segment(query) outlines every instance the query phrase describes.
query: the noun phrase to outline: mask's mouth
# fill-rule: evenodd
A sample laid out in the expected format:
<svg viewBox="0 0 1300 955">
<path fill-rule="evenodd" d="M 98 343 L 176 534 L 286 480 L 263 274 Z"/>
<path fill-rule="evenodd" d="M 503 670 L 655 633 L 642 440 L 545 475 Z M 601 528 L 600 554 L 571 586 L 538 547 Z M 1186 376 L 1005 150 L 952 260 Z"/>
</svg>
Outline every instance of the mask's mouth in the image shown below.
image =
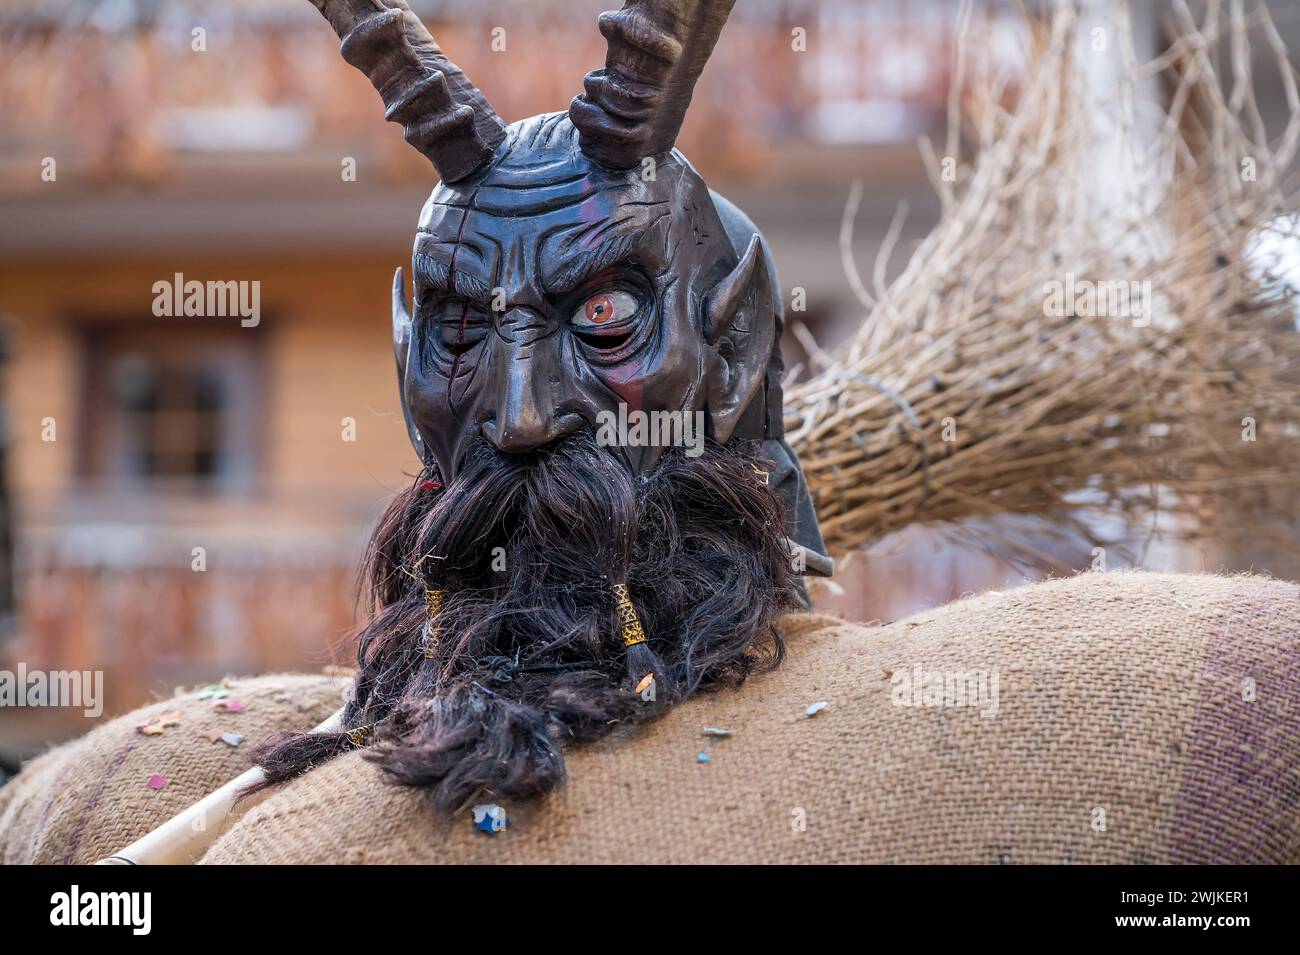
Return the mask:
<svg viewBox="0 0 1300 955">
<path fill-rule="evenodd" d="M 596 425 L 582 417 L 582 424 L 578 429 L 530 450 L 518 452 L 505 452 L 482 434 L 468 442 L 454 463 L 454 471 L 449 475 L 442 475 L 434 478 L 443 488 L 452 486 L 457 475 L 463 474 L 469 467 L 486 459 L 495 461 L 501 466 L 515 470 L 521 478 L 559 455 L 570 454 L 603 454 L 612 458 L 625 468 L 628 473 L 635 476 L 636 472 L 625 447 L 619 444 L 602 445 L 596 440 Z M 574 413 L 562 417 L 581 418 Z"/>
</svg>

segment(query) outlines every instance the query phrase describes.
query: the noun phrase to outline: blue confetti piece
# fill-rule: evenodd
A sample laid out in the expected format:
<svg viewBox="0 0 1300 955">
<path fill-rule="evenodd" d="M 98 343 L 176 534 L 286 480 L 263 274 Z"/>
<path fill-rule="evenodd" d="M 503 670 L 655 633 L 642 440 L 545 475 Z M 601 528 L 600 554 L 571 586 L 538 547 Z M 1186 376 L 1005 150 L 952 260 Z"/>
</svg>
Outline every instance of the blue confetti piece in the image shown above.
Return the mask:
<svg viewBox="0 0 1300 955">
<path fill-rule="evenodd" d="M 226 732 L 221 735 L 221 740 L 229 746 L 236 747 L 242 743 L 244 736 L 240 734 L 231 732 Z"/>
<path fill-rule="evenodd" d="M 494 835 L 506 829 L 509 824 L 508 816 L 503 808 L 495 804 L 481 804 L 472 807 L 474 827 L 479 831 Z"/>
<path fill-rule="evenodd" d="M 709 754 L 700 752 L 697 757 L 697 761 L 700 763 L 706 763 L 710 762 L 711 758 Z"/>
</svg>

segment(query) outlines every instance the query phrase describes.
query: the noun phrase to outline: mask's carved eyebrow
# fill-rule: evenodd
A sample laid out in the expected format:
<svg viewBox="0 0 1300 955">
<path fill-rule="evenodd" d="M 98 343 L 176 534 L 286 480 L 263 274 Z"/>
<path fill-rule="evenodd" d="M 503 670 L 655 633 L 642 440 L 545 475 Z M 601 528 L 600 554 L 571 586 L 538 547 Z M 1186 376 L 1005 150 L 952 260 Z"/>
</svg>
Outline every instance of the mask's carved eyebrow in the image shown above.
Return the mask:
<svg viewBox="0 0 1300 955">
<path fill-rule="evenodd" d="M 668 217 L 670 213 L 666 212 L 647 225 L 642 226 L 633 231 L 615 235 L 592 248 L 580 252 L 568 259 L 553 272 L 543 277 L 543 286 L 547 293 L 554 295 L 564 294 L 578 287 L 597 274 L 622 260 L 630 257 L 642 244 L 647 242 L 659 221 Z"/>
<path fill-rule="evenodd" d="M 413 258 L 413 266 L 419 280 L 424 286 L 434 288 L 446 293 L 456 294 L 483 303 L 491 298 L 492 294 L 488 285 L 459 267 L 453 273 L 449 263 L 422 252 L 416 252 Z"/>
</svg>

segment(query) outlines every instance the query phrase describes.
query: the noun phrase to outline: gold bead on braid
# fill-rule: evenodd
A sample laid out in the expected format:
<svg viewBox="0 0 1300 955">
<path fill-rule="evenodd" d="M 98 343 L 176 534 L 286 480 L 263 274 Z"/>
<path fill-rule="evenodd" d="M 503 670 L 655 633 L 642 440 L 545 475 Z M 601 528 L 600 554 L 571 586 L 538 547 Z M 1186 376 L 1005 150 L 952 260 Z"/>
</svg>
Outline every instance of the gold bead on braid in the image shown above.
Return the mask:
<svg viewBox="0 0 1300 955">
<path fill-rule="evenodd" d="M 646 642 L 646 636 L 643 628 L 630 597 L 627 585 L 623 583 L 616 583 L 612 588 L 616 603 L 616 610 L 620 623 L 620 635 L 626 648 Z"/>
<path fill-rule="evenodd" d="M 352 747 L 357 748 L 365 747 L 370 742 L 373 732 L 375 724 L 374 723 L 363 726 L 354 728 L 345 734 L 348 741 Z"/>
<path fill-rule="evenodd" d="M 426 588 L 425 595 L 427 617 L 429 621 L 428 634 L 423 650 L 424 658 L 431 659 L 436 656 L 441 629 L 434 621 L 445 604 L 446 593 L 443 589 Z"/>
</svg>

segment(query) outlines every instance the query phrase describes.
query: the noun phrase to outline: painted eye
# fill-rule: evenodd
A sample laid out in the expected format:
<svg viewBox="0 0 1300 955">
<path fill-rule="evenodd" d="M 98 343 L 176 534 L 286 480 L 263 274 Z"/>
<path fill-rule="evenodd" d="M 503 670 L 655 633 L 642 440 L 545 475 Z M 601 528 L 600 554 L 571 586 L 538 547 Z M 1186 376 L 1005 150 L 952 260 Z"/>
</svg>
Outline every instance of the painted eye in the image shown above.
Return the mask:
<svg viewBox="0 0 1300 955">
<path fill-rule="evenodd" d="M 637 298 L 629 292 L 619 289 L 610 289 L 591 295 L 576 309 L 570 319 L 570 324 L 581 332 L 591 332 L 613 325 L 619 325 L 634 317 L 640 309 L 640 304 Z"/>
</svg>

